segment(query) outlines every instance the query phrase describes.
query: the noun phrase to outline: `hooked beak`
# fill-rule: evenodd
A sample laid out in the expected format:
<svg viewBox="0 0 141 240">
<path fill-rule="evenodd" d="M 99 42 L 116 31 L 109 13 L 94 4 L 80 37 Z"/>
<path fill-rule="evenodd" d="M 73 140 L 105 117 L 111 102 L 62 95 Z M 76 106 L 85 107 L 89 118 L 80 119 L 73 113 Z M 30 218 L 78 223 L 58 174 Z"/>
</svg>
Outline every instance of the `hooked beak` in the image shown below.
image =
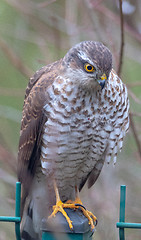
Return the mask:
<svg viewBox="0 0 141 240">
<path fill-rule="evenodd" d="M 105 85 L 105 82 L 107 79 L 105 72 L 101 77 L 102 78 L 97 80 L 97 81 L 101 87 L 101 89 L 103 89 Z"/>
</svg>

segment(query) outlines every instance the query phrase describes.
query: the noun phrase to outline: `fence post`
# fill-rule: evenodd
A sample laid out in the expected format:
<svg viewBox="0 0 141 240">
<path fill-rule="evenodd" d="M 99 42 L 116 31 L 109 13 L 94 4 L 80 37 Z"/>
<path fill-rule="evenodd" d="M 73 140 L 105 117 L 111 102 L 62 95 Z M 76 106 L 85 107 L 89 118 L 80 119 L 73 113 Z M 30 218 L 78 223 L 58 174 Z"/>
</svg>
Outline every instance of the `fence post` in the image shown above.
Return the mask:
<svg viewBox="0 0 141 240">
<path fill-rule="evenodd" d="M 126 194 L 126 187 L 125 185 L 121 185 L 120 190 L 120 208 L 119 223 L 118 221 L 116 225 L 118 229 L 119 227 L 119 239 L 121 240 L 125 240 L 125 234 L 124 229 L 127 228 L 141 229 L 141 223 L 133 223 L 125 222 L 125 210 Z"/>
<path fill-rule="evenodd" d="M 21 220 L 20 213 L 20 209 L 21 193 L 21 184 L 22 183 L 18 182 L 16 184 L 16 195 L 15 199 L 16 197 L 15 204 L 15 215 L 14 217 L 10 216 L 0 216 L 0 222 L 14 222 L 15 224 L 15 228 L 16 238 L 17 240 L 21 240 L 20 233 L 20 224 Z"/>
<path fill-rule="evenodd" d="M 125 208 L 126 194 L 126 187 L 125 185 L 121 185 L 120 192 L 121 190 L 120 201 L 120 212 L 119 221 L 121 222 L 125 222 Z M 125 239 L 124 234 L 124 228 L 120 228 L 119 231 L 119 235 L 120 239 L 124 239 L 123 240 Z"/>
<path fill-rule="evenodd" d="M 42 240 L 89 240 L 87 239 L 92 240 L 92 234 L 88 220 L 79 209 L 75 210 L 71 209 L 65 209 L 65 210 L 72 221 L 73 226 L 73 230 L 70 229 L 66 220 L 61 213 L 58 212 L 54 218 L 52 219 L 47 220 L 43 219 L 42 224 Z"/>
<path fill-rule="evenodd" d="M 15 207 L 15 217 L 20 218 L 20 220 L 19 222 L 15 222 L 15 228 L 16 238 L 17 240 L 21 240 L 20 233 L 20 221 L 21 221 L 20 214 L 21 196 L 21 184 L 22 183 L 18 182 L 16 184 L 16 192 Z"/>
</svg>

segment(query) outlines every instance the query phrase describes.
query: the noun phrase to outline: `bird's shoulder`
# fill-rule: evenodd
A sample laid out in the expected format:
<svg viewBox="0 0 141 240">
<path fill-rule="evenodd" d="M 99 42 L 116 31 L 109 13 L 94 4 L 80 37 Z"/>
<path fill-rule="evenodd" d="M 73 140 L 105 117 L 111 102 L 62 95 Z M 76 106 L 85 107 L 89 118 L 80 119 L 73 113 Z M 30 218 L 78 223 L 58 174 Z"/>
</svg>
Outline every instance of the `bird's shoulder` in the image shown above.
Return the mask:
<svg viewBox="0 0 141 240">
<path fill-rule="evenodd" d="M 58 75 L 61 74 L 62 68 L 62 59 L 59 60 L 54 62 L 45 66 L 44 66 L 35 72 L 35 74 L 30 78 L 26 89 L 25 96 L 25 101 L 28 96 L 31 91 L 31 90 L 35 88 L 36 89 L 42 87 L 45 89 L 50 86 Z"/>
</svg>

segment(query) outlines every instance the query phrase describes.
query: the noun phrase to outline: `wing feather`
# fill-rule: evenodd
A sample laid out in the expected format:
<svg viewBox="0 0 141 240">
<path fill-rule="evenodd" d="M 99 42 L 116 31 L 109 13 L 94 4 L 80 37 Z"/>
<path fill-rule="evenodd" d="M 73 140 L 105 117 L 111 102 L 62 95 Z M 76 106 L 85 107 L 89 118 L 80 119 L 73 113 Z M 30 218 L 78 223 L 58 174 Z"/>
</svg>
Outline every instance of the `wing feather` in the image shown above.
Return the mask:
<svg viewBox="0 0 141 240">
<path fill-rule="evenodd" d="M 48 98 L 47 91 L 48 87 L 52 84 L 57 75 L 56 69 L 60 69 L 59 68 L 61 60 L 42 68 L 38 71 L 35 74 L 30 80 L 28 85 L 26 91 L 23 109 L 23 114 L 21 124 L 20 138 L 19 142 L 18 161 L 18 179 L 22 184 L 24 191 L 23 198 L 25 199 L 28 194 L 29 188 L 33 178 L 36 171 L 36 166 L 41 163 L 39 162 L 40 158 L 41 145 L 42 135 L 44 124 L 47 120 L 47 117 L 44 112 L 44 105 L 48 103 Z"/>
<path fill-rule="evenodd" d="M 96 181 L 102 169 L 104 162 L 104 158 L 100 160 L 95 164 L 95 165 L 91 172 L 90 172 L 84 180 L 83 178 L 79 187 L 79 191 L 81 191 L 87 180 L 88 186 L 88 188 L 91 188 Z"/>
<path fill-rule="evenodd" d="M 46 117 L 43 110 L 43 107 L 46 101 L 46 96 L 43 88 L 40 89 L 40 84 L 36 84 L 39 86 L 36 86 L 36 92 L 33 86 L 33 88 L 28 96 L 25 101 L 23 111 L 23 116 L 21 124 L 21 128 L 19 144 L 18 159 L 18 177 L 19 181 L 23 182 L 26 177 L 26 175 L 30 173 L 32 175 L 34 175 L 36 163 L 36 159 L 40 158 L 39 157 L 40 151 L 40 146 L 42 130 L 44 123 L 47 119 L 47 115 Z"/>
</svg>

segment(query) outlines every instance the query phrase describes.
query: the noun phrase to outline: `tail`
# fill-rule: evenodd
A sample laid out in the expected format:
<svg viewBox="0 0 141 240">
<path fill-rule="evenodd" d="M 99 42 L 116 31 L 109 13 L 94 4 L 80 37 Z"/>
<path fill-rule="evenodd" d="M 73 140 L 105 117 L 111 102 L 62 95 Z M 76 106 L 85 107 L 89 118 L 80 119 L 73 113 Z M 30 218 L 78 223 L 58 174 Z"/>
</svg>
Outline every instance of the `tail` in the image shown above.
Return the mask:
<svg viewBox="0 0 141 240">
<path fill-rule="evenodd" d="M 52 210 L 52 206 L 54 202 L 55 197 L 49 189 L 48 187 L 46 178 L 45 178 L 41 176 L 42 178 L 36 180 L 35 176 L 34 178 L 34 182 L 32 182 L 32 185 L 30 189 L 30 194 L 29 191 L 27 195 L 27 193 L 23 192 L 22 196 L 21 207 L 22 214 L 21 212 L 22 219 L 21 228 L 21 239 L 24 240 L 41 240 L 42 238 L 42 221 L 43 219 L 47 219 L 50 214 Z"/>
<path fill-rule="evenodd" d="M 21 239 L 24 240 L 40 240 L 40 239 L 39 235 L 35 232 L 33 224 L 33 210 L 31 202 L 30 202 L 28 206 L 26 211 L 24 211 L 24 214 L 22 219 L 21 230 Z"/>
</svg>

